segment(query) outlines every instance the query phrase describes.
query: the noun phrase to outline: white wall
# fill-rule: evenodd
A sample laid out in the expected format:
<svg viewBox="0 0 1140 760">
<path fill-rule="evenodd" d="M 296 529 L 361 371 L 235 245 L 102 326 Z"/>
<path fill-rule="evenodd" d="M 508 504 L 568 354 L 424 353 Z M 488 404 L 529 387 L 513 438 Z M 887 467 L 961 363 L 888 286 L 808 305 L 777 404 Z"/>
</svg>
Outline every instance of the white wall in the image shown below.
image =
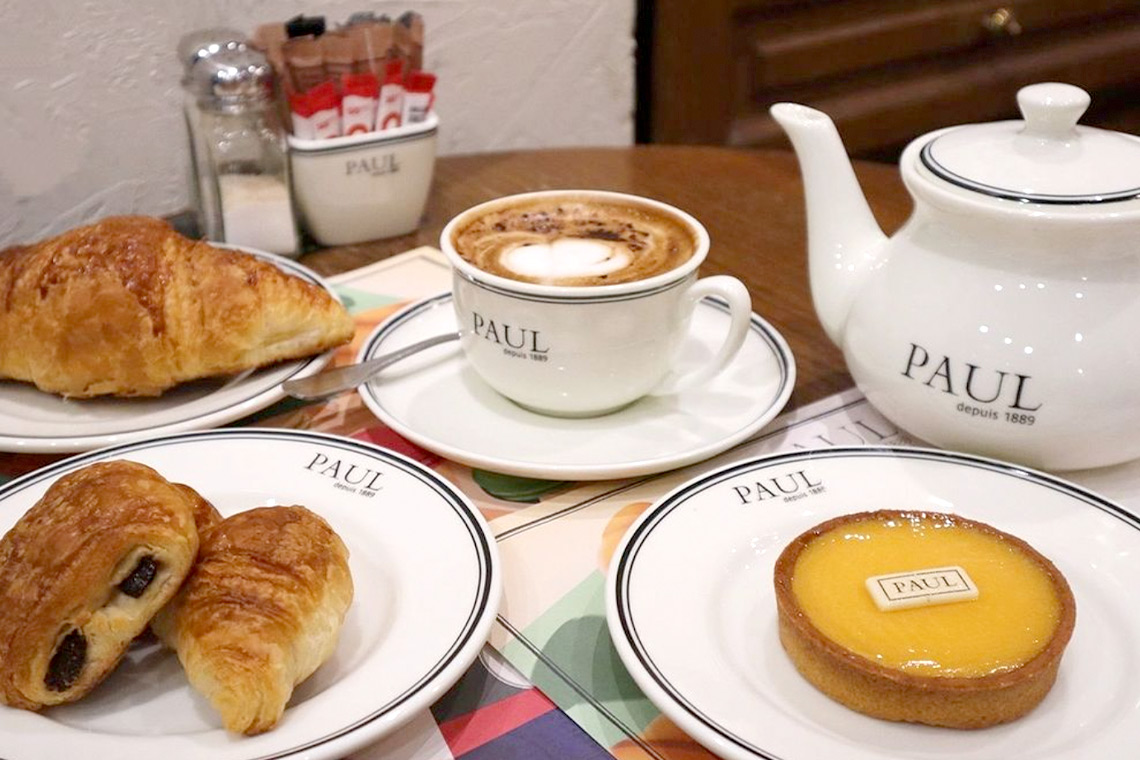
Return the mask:
<svg viewBox="0 0 1140 760">
<path fill-rule="evenodd" d="M 426 24 L 425 68 L 438 74 L 437 110 L 441 117 L 440 150 L 443 155 L 534 147 L 630 144 L 633 136 L 634 68 L 634 0 L 415 0 L 366 4 L 343 0 L 131 0 L 0 0 L 0 12 L 8 31 L 0 52 L 0 246 L 31 241 L 109 214 L 136 212 L 161 216 L 189 206 L 189 159 L 181 113 L 180 64 L 175 55 L 176 40 L 190 30 L 222 25 L 251 31 L 259 23 L 285 19 L 302 12 L 338 21 L 361 9 L 398 15 L 409 9 L 422 13 Z"/>
</svg>

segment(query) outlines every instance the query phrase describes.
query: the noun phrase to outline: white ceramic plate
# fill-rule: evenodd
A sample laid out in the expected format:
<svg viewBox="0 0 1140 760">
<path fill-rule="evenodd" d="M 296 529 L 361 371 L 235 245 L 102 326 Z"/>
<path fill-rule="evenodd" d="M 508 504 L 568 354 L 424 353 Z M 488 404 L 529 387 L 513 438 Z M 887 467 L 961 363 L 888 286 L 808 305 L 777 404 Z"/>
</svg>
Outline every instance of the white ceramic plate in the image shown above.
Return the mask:
<svg viewBox="0 0 1140 760">
<path fill-rule="evenodd" d="M 469 466 L 520 476 L 564 480 L 589 480 L 628 477 L 664 471 L 712 457 L 754 434 L 781 411 L 791 394 L 795 376 L 794 358 L 780 333 L 755 314 L 743 348 L 727 369 L 704 386 L 674 396 L 646 397 L 617 412 L 589 419 L 569 419 L 544 416 L 521 408 L 484 384 L 467 364 L 457 343 L 431 349 L 389 368 L 359 390 L 365 404 L 389 427 L 426 449 Z M 425 338 L 457 329 L 450 293 L 423 300 L 392 316 L 373 331 L 359 353 L 361 362 Z M 712 358 L 727 329 L 729 318 L 724 306 L 708 298 L 699 304 L 693 318 L 693 329 L 681 352 L 680 369 Z"/>
<path fill-rule="evenodd" d="M 254 738 L 228 736 L 210 705 L 190 688 L 175 655 L 156 644 L 136 645 L 110 677 L 79 702 L 34 713 L 0 706 L 0 754 L 6 760 L 51 760 L 88 757 L 127 760 L 265 760 L 272 758 L 339 758 L 386 733 L 429 706 L 464 673 L 485 642 L 501 596 L 497 549 L 484 520 L 464 496 L 433 472 L 397 454 L 361 442 L 308 432 L 259 429 L 229 429 L 176 435 L 79 455 L 0 487 L 0 531 L 5 531 L 63 474 L 96 461 L 124 458 L 150 465 L 171 480 L 190 484 L 226 514 L 266 504 L 301 504 L 324 516 L 348 545 L 355 592 L 334 656 L 297 689 L 278 727 Z"/>
<path fill-rule="evenodd" d="M 306 359 L 283 363 L 231 377 L 184 383 L 155 398 L 121 399 L 116 398 L 68 399 L 39 391 L 31 384 L 0 380 L 0 451 L 39 453 L 63 453 L 83 451 L 170 433 L 216 427 L 254 413 L 285 397 L 280 387 L 284 381 L 317 373 L 331 360 L 333 351 Z M 245 248 L 239 249 L 272 262 L 284 271 L 321 286 L 337 297 L 326 282 L 303 265 L 280 256 Z"/>
<path fill-rule="evenodd" d="M 665 714 L 714 753 L 732 759 L 957 760 L 1069 760 L 1134 756 L 1140 744 L 1140 610 L 1135 603 L 1135 589 L 1140 587 L 1140 521 L 1118 506 L 1065 481 L 990 460 L 921 449 L 841 448 L 779 455 L 737 463 L 691 480 L 653 505 L 627 533 L 617 551 L 607 585 L 607 617 L 613 642 L 635 681 Z M 790 541 L 810 527 L 837 515 L 880 508 L 926 509 L 961 514 L 1018 535 L 1054 561 L 1068 579 L 1077 601 L 1077 624 L 1054 687 L 1037 710 L 1011 724 L 974 732 L 880 721 L 851 711 L 819 693 L 799 675 L 779 645 L 772 573 L 776 558 Z"/>
</svg>

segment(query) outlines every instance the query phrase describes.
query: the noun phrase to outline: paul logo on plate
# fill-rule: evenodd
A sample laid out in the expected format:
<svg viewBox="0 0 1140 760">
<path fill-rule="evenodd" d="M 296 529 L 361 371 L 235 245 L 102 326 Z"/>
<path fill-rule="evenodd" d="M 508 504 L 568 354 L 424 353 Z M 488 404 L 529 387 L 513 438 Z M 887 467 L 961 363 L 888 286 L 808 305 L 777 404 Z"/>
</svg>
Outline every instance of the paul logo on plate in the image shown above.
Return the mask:
<svg viewBox="0 0 1140 760">
<path fill-rule="evenodd" d="M 384 472 L 366 467 L 318 452 L 304 468 L 332 481 L 335 488 L 368 497 L 372 497 L 383 487 L 381 482 Z"/>
<path fill-rule="evenodd" d="M 765 479 L 755 481 L 751 484 L 736 485 L 731 488 L 742 504 L 758 503 L 773 499 L 780 499 L 787 503 L 826 491 L 826 487 L 821 480 L 814 478 L 804 470 L 796 470 Z"/>
</svg>

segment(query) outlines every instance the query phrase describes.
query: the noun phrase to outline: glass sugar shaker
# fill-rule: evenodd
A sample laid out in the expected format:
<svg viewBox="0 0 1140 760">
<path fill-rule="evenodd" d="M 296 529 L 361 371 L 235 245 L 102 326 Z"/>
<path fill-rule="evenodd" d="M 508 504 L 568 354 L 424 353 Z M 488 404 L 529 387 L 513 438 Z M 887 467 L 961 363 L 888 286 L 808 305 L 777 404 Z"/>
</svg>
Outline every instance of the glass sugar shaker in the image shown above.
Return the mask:
<svg viewBox="0 0 1140 760">
<path fill-rule="evenodd" d="M 187 87 L 195 95 L 197 134 L 191 143 L 201 152 L 194 158 L 200 186 L 206 190 L 199 193 L 204 235 L 209 239 L 290 256 L 298 256 L 300 244 L 291 196 L 286 138 L 273 95 L 274 71 L 263 54 L 243 45 L 230 45 L 197 60 L 189 67 Z"/>
<path fill-rule="evenodd" d="M 224 50 L 244 49 L 249 45 L 245 33 L 233 29 L 220 27 L 196 30 L 183 36 L 177 46 L 177 57 L 183 68 L 184 74 L 181 82 L 183 89 L 183 113 L 188 133 L 192 174 L 190 179 L 195 225 L 200 234 L 215 240 L 221 240 L 221 220 L 216 193 L 216 182 L 209 168 L 209 153 L 204 138 L 193 72 L 198 63 Z"/>
</svg>

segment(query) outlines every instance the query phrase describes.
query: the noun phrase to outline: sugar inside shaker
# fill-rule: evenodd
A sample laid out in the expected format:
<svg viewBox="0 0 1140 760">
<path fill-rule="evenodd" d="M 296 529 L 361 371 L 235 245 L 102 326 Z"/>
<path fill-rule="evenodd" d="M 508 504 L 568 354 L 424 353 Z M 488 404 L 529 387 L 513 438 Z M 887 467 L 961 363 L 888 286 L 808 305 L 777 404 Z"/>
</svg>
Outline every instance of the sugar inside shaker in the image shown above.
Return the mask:
<svg viewBox="0 0 1140 760">
<path fill-rule="evenodd" d="M 227 44 L 205 56 L 198 56 L 187 68 L 186 88 L 192 95 L 197 125 L 195 169 L 204 192 L 200 193 L 202 231 L 208 239 L 293 256 L 299 254 L 299 238 L 291 198 L 285 133 L 274 98 L 274 71 L 263 54 L 243 44 Z"/>
</svg>

